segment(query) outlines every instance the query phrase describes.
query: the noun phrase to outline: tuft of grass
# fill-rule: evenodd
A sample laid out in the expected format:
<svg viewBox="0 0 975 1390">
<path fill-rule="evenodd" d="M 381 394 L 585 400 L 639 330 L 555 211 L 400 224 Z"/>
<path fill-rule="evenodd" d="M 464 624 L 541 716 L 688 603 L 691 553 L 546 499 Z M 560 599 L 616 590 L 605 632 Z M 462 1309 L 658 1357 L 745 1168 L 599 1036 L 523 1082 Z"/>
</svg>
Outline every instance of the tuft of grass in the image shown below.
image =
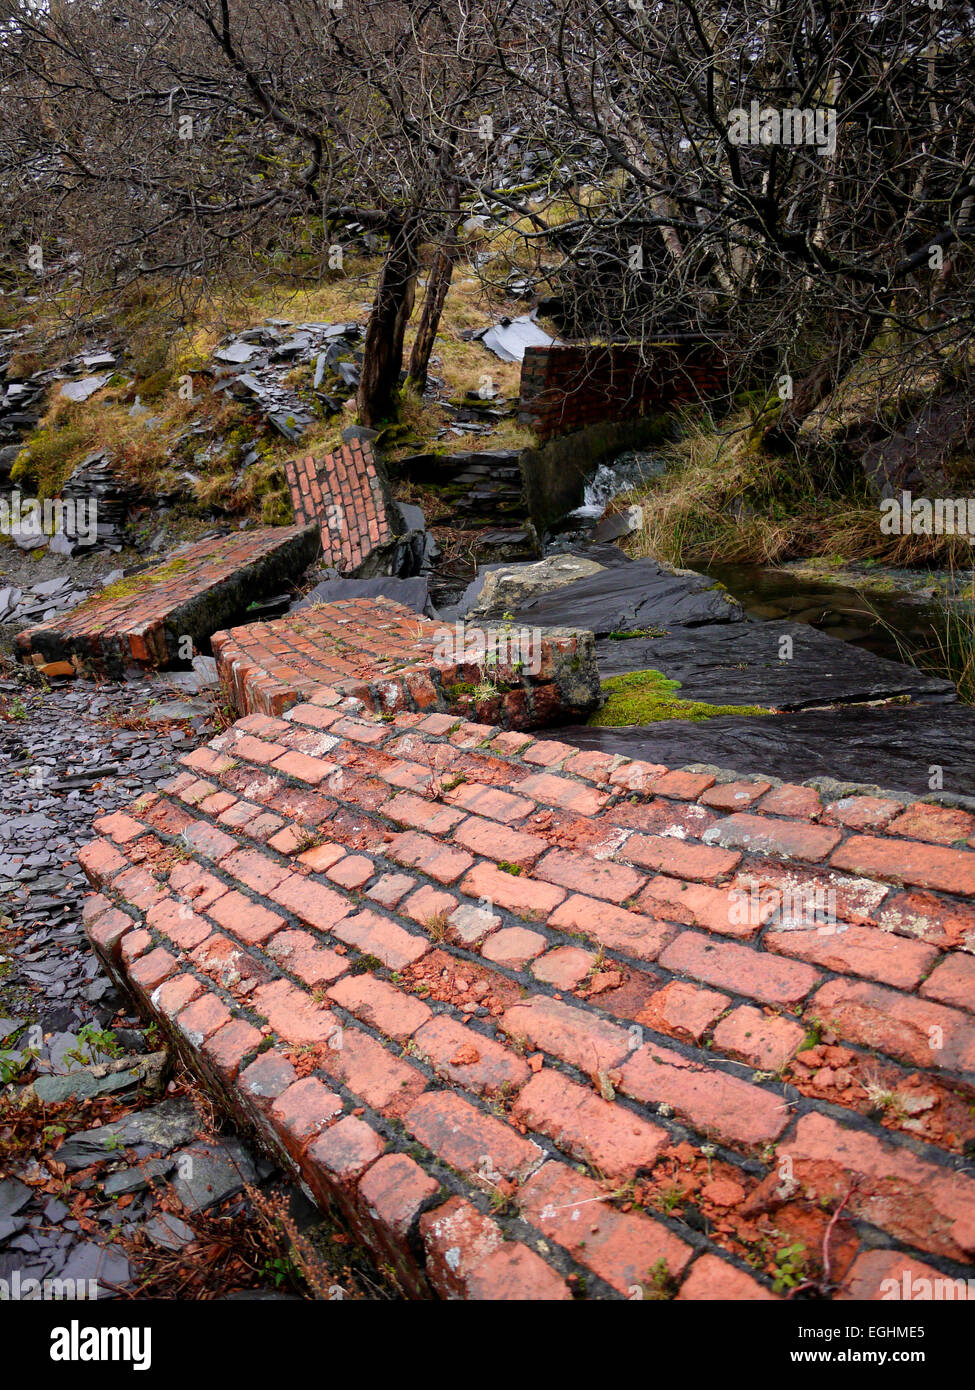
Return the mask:
<svg viewBox="0 0 975 1390">
<path fill-rule="evenodd" d="M 899 633 L 874 610 L 876 620 L 894 640 L 902 660 L 928 673 L 950 679 L 955 685 L 962 703 L 975 704 L 975 587 L 955 600 L 950 595 L 957 593 L 953 567 L 946 592 L 938 595 L 933 604 L 934 635 L 930 645 L 918 649 L 906 642 Z"/>
<path fill-rule="evenodd" d="M 849 560 L 872 559 L 899 566 L 971 562 L 971 550 L 964 536 L 883 535 L 877 502 L 869 493 L 857 458 L 841 444 L 806 441 L 801 452 L 786 458 L 763 449 L 756 422 L 745 409 L 718 424 L 706 413 L 684 413 L 680 438 L 662 446 L 668 469 L 617 499 L 618 506 L 643 505 L 643 527 L 625 545 L 630 555 L 651 557 L 683 568 L 721 563 L 768 565 L 807 556 L 842 555 Z"/>
</svg>

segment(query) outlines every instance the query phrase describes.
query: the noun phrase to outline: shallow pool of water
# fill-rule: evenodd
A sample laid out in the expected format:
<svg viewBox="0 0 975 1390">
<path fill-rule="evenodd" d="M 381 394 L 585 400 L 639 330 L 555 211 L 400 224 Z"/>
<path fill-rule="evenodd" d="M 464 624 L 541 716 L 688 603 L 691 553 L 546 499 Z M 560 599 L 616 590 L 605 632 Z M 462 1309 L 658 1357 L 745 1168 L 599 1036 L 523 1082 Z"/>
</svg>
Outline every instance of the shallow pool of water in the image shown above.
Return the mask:
<svg viewBox="0 0 975 1390">
<path fill-rule="evenodd" d="M 893 660 L 903 660 L 906 652 L 921 654 L 937 648 L 939 630 L 943 630 L 943 619 L 937 606 L 906 592 L 892 591 L 880 592 L 862 591 L 793 575 L 784 570 L 737 564 L 714 564 L 701 568 L 714 579 L 724 584 L 753 617 L 805 622 L 836 637 Z"/>
</svg>

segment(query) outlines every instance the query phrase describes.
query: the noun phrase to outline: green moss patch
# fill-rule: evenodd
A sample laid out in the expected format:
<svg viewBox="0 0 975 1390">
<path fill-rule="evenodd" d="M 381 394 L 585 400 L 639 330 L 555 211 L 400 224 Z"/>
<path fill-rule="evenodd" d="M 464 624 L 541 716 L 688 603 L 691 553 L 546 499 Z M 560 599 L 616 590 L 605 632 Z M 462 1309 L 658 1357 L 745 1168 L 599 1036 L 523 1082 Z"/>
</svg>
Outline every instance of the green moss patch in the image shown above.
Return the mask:
<svg viewBox="0 0 975 1390">
<path fill-rule="evenodd" d="M 724 715 L 753 716 L 770 714 L 770 710 L 757 706 L 714 705 L 678 697 L 676 693 L 680 688 L 680 682 L 669 679 L 659 671 L 648 669 L 609 678 L 602 686 L 607 702 L 587 720 L 590 726 L 615 727 L 646 724 L 671 719 L 702 721 Z"/>
</svg>

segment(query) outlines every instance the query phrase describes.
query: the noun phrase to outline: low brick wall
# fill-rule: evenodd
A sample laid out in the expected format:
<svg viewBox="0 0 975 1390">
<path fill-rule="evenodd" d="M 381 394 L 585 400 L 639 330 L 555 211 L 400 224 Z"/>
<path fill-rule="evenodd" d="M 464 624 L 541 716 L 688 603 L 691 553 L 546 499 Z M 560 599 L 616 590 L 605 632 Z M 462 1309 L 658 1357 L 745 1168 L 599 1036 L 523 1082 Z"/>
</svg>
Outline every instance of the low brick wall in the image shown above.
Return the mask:
<svg viewBox="0 0 975 1390">
<path fill-rule="evenodd" d="M 16 635 L 18 657 L 42 669 L 55 664 L 64 669 L 56 673 L 120 678 L 130 669 L 187 664 L 186 639 L 199 650 L 215 630 L 242 618 L 250 602 L 274 592 L 284 582 L 301 574 L 321 548 L 316 527 L 259 528 L 201 542 L 166 562 L 119 582 L 71 611 Z"/>
<path fill-rule="evenodd" d="M 901 1297 L 904 1281 L 967 1277 L 975 1254 L 975 1183 L 967 1156 L 975 1139 L 975 817 L 954 809 L 863 795 L 826 803 L 813 788 L 746 780 L 728 783 L 432 713 L 362 719 L 338 692 L 322 687 L 280 719 L 252 714 L 182 760 L 183 770 L 124 812 L 103 817 L 80 857 L 96 893 L 85 905 L 86 932 L 108 970 L 167 1031 L 234 1113 L 366 1243 L 409 1295 L 475 1299 L 768 1299 L 807 1279 L 815 1298 Z M 820 921 L 797 919 L 790 895 L 801 888 L 832 906 Z M 775 1253 L 802 1251 L 785 1270 Z"/>
<path fill-rule="evenodd" d="M 398 517 L 370 443 L 356 440 L 318 461 L 311 455 L 286 463 L 286 475 L 297 522 L 320 526 L 324 563 L 347 576 L 362 574 L 374 555 L 390 545 L 398 529 Z"/>
<path fill-rule="evenodd" d="M 498 626 L 446 625 L 421 617 L 401 605 L 381 597 L 317 605 L 276 620 L 214 634 L 212 643 L 222 683 L 238 713 L 257 712 L 276 715 L 310 696 L 323 682 L 361 702 L 363 708 L 385 714 L 403 709 L 451 711 L 513 728 L 536 727 L 585 715 L 599 704 L 600 686 L 592 633 L 564 629 L 506 630 Z"/>
<path fill-rule="evenodd" d="M 713 398 L 727 389 L 727 365 L 723 352 L 710 342 L 679 341 L 668 344 L 637 346 L 628 344 L 539 346 L 526 348 L 521 377 L 519 422 L 528 425 L 541 440 L 570 433 L 604 421 L 617 421 L 669 411 L 680 403 Z"/>
</svg>

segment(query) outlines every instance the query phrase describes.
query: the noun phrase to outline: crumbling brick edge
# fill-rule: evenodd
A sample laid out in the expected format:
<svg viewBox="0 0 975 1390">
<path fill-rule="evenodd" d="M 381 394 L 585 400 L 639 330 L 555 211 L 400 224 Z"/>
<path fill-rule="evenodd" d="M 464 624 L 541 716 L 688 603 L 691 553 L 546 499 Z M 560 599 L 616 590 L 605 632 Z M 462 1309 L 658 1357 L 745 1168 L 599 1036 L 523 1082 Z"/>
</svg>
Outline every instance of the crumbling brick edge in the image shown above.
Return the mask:
<svg viewBox="0 0 975 1390">
<path fill-rule="evenodd" d="M 300 1117 L 276 1112 L 275 1101 L 299 1079 L 289 1062 L 241 1018 L 221 1030 L 238 1032 L 219 1048 L 179 1026 L 176 1007 L 167 1012 L 160 999 L 163 986 L 141 985 L 124 967 L 120 953 L 122 937 L 137 925 L 100 893 L 86 902 L 86 930 L 92 949 L 113 983 L 143 1016 L 154 1022 L 233 1124 L 294 1179 L 308 1198 L 371 1253 L 377 1268 L 409 1300 L 451 1299 L 565 1301 L 574 1298 L 569 1286 L 551 1266 L 554 1257 L 569 1270 L 573 1265 L 527 1227 L 509 1236 L 489 1213 L 489 1198 L 468 1188 L 437 1156 L 425 1151 L 422 1167 L 406 1150 L 416 1148 L 381 1114 L 371 1113 L 369 1127 L 357 1119 L 356 1110 L 337 1120 L 326 1134 L 348 1127 L 330 1165 L 316 1161 L 309 1148 L 318 1131 L 300 1139 Z M 528 1239 L 545 1247 L 548 1263 L 528 1248 Z M 310 1076 L 306 1084 L 317 1091 L 317 1104 L 326 1087 Z M 341 1096 L 336 1094 L 336 1115 L 345 1107 Z M 101 881 L 86 869 L 90 881 L 96 889 Z M 465 1259 L 458 1261 L 459 1247 L 464 1246 Z"/>
</svg>

